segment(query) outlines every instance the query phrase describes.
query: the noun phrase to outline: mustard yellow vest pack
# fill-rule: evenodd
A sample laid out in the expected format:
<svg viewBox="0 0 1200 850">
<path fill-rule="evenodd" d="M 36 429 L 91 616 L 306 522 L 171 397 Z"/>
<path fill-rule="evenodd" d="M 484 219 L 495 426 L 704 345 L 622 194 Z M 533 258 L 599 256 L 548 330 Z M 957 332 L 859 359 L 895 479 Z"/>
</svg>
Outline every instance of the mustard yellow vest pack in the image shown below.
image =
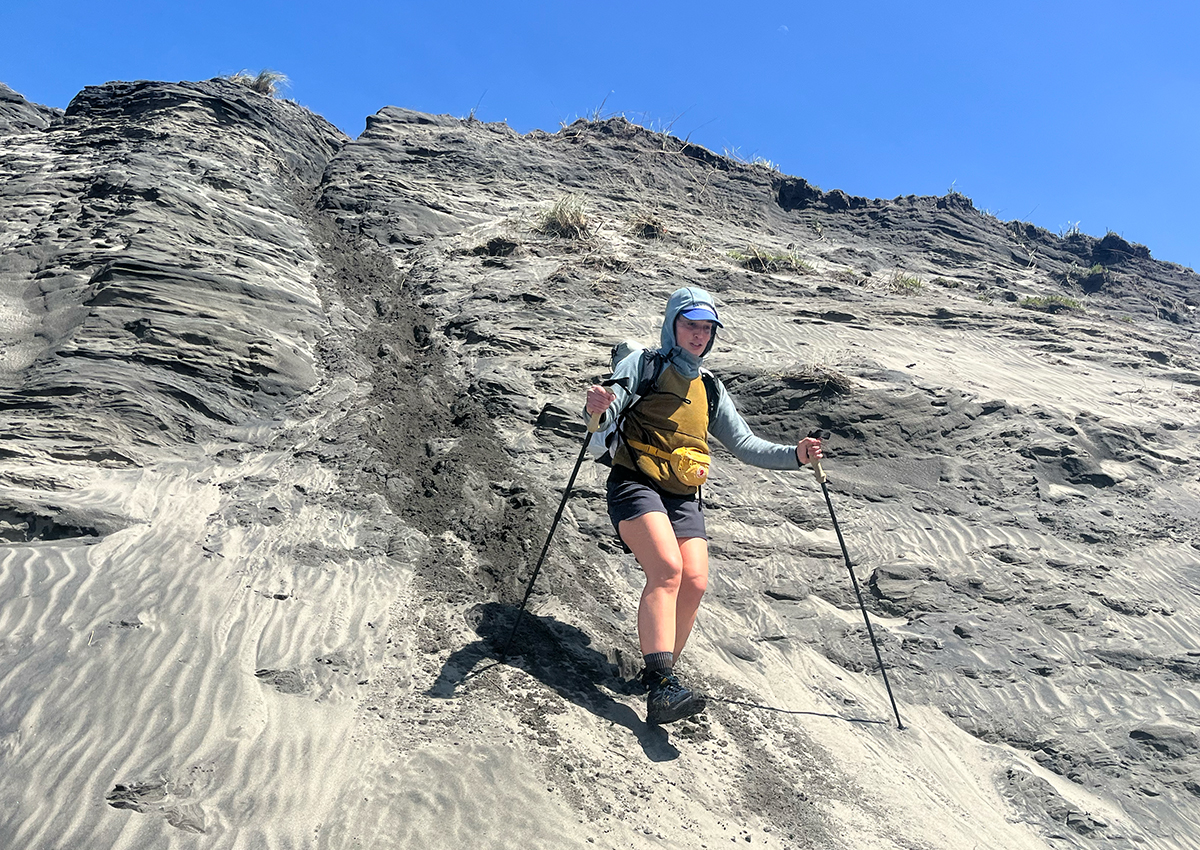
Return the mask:
<svg viewBox="0 0 1200 850">
<path fill-rule="evenodd" d="M 707 441 L 708 419 L 707 395 L 703 378 L 687 379 L 670 366 L 666 366 L 659 377 L 656 391 L 646 395 L 626 417 L 623 429 L 623 439 L 613 458 L 614 464 L 641 471 L 666 492 L 684 496 L 695 494 L 707 478 L 708 468 L 711 461 Z"/>
</svg>

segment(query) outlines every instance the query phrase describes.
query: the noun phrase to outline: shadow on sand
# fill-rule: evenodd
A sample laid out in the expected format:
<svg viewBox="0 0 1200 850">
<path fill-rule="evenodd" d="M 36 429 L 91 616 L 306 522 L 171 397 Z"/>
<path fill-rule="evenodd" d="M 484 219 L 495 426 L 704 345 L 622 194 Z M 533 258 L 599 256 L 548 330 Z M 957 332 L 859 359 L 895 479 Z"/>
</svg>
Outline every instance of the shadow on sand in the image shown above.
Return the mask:
<svg viewBox="0 0 1200 850">
<path fill-rule="evenodd" d="M 493 602 L 475 606 L 468 614 L 469 623 L 481 638 L 452 653 L 426 695 L 437 698 L 451 698 L 472 679 L 501 664 L 524 671 L 564 698 L 603 719 L 628 729 L 651 761 L 660 762 L 676 759 L 681 753 L 670 741 L 667 731 L 661 727 L 647 725 L 631 708 L 612 698 L 600 685 L 620 693 L 636 693 L 640 687 L 619 677 L 606 656 L 592 648 L 590 637 L 577 628 L 548 617 L 539 617 L 526 613 L 508 656 L 502 661 L 499 653 L 511 631 L 517 614 L 516 606 Z"/>
<path fill-rule="evenodd" d="M 518 611 L 514 606 L 491 602 L 475 606 L 468 614 L 468 621 L 480 638 L 450 655 L 435 681 L 426 692 L 427 696 L 444 699 L 452 698 L 473 679 L 502 664 L 524 671 L 564 698 L 597 716 L 629 730 L 650 760 L 657 762 L 673 760 L 681 754 L 663 727 L 647 725 L 636 712 L 614 698 L 605 690 L 625 694 L 642 694 L 641 684 L 622 679 L 606 656 L 591 647 L 591 638 L 577 628 L 552 618 L 525 614 L 508 658 L 501 660 L 500 651 L 510 634 Z M 890 725 L 888 721 L 778 708 L 747 701 L 706 695 L 710 703 L 720 703 L 782 714 L 821 717 L 857 724 Z"/>
<path fill-rule="evenodd" d="M 778 708 L 748 701 L 720 697 L 706 694 L 706 699 L 710 702 L 716 702 L 780 714 L 819 717 L 838 720 L 849 723 L 872 725 L 891 726 L 890 720 L 884 720 L 854 717 L 848 717 L 831 713 Z"/>
</svg>

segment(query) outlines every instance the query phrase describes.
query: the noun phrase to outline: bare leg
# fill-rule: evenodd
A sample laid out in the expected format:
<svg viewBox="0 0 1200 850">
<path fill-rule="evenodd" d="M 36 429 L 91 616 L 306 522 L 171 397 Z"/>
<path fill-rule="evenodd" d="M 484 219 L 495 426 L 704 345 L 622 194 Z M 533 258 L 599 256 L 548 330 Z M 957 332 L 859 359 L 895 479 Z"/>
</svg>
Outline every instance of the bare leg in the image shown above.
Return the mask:
<svg viewBox="0 0 1200 850">
<path fill-rule="evenodd" d="M 653 512 L 619 524 L 619 530 L 624 541 L 637 558 L 646 576 L 638 614 L 639 639 L 644 656 L 670 653 L 673 665 L 691 632 L 706 584 L 708 571 L 707 542 L 701 538 L 676 539 L 667 514 Z M 647 724 L 654 725 L 674 722 L 702 711 L 705 706 L 705 699 L 682 685 L 671 670 L 660 665 L 664 658 L 647 659 L 647 668 L 641 679 L 647 688 Z"/>
<path fill-rule="evenodd" d="M 694 625 L 701 600 L 706 590 L 708 578 L 708 549 L 707 540 L 698 537 L 680 539 L 678 543 L 682 558 L 681 580 L 677 597 L 675 617 L 675 628 L 674 659 L 677 663 Z"/>
<path fill-rule="evenodd" d="M 638 632 L 643 655 L 661 652 L 675 652 L 677 644 L 677 605 L 683 573 L 684 559 L 666 513 L 652 512 L 618 524 L 621 537 L 636 557 L 646 576 L 646 584 L 642 594 L 638 614 Z M 695 616 L 694 609 L 686 625 L 689 632 Z"/>
</svg>

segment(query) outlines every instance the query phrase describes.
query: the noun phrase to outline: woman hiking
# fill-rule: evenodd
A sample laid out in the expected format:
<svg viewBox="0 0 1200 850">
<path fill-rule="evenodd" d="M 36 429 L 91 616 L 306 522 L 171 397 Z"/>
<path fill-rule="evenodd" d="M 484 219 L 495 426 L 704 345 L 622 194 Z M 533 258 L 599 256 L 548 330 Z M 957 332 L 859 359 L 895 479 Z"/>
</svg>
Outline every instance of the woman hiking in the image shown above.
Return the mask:
<svg viewBox="0 0 1200 850">
<path fill-rule="evenodd" d="M 645 665 L 641 680 L 647 685 L 647 724 L 670 723 L 703 711 L 704 699 L 681 684 L 673 670 L 691 632 L 708 579 L 708 545 L 699 487 L 708 476 L 708 434 L 714 436 L 741 461 L 769 469 L 797 469 L 822 456 L 819 439 L 803 438 L 795 446 L 774 443 L 755 437 L 720 383 L 701 367 L 704 356 L 711 350 L 721 323 L 712 297 L 700 288 L 684 287 L 672 294 L 666 307 L 659 350 L 641 350 L 616 364 L 609 389 L 596 384 L 587 390 L 586 413 L 602 414 L 601 427 L 618 422 L 618 441 L 607 486 L 608 513 L 618 535 L 643 568 L 646 581 L 639 605 L 637 627 Z M 710 387 L 717 392 L 714 406 L 707 397 Z M 652 386 L 643 384 L 648 373 L 654 375 Z"/>
</svg>

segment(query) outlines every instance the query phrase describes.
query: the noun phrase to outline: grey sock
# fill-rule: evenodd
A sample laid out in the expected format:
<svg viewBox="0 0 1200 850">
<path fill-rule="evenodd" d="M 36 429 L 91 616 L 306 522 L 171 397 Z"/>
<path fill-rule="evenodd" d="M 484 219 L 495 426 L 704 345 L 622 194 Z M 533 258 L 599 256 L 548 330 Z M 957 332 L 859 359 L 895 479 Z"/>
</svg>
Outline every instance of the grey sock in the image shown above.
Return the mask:
<svg viewBox="0 0 1200 850">
<path fill-rule="evenodd" d="M 654 671 L 660 671 L 671 670 L 673 666 L 673 652 L 657 652 L 644 655 L 644 663 L 647 670 Z"/>
</svg>

